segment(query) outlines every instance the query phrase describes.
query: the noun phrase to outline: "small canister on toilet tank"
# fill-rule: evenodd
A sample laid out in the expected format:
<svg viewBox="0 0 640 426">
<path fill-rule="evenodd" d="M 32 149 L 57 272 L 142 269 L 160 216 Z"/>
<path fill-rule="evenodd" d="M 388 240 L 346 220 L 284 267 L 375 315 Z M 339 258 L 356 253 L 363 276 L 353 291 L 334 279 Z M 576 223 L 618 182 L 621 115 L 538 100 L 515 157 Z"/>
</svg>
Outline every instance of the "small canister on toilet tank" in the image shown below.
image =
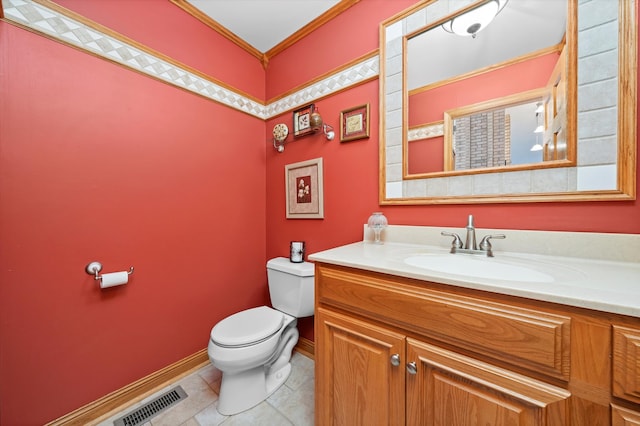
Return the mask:
<svg viewBox="0 0 640 426">
<path fill-rule="evenodd" d="M 301 263 L 304 261 L 305 245 L 304 241 L 290 241 L 290 261 L 293 263 Z"/>
</svg>

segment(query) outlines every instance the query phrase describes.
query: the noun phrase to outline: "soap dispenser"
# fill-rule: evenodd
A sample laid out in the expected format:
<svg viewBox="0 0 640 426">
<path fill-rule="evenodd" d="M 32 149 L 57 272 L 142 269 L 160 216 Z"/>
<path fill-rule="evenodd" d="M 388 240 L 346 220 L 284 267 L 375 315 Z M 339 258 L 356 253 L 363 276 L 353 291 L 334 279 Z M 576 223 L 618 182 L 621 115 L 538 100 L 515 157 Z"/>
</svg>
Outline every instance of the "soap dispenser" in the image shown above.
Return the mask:
<svg viewBox="0 0 640 426">
<path fill-rule="evenodd" d="M 374 212 L 368 219 L 367 226 L 374 231 L 374 243 L 377 244 L 383 244 L 383 243 L 380 237 L 382 232 L 388 225 L 388 221 L 382 212 Z"/>
</svg>

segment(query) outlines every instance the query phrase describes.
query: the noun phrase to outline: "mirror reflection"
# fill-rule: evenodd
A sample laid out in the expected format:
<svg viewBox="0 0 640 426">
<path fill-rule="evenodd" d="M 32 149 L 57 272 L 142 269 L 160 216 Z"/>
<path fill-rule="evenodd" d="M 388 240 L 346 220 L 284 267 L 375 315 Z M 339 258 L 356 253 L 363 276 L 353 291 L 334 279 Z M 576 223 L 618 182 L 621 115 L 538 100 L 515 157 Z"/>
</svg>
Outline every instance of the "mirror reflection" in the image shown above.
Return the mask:
<svg viewBox="0 0 640 426">
<path fill-rule="evenodd" d="M 494 0 L 466 10 L 457 17 L 407 37 L 406 51 L 407 135 L 403 148 L 406 161 L 404 176 L 499 168 L 516 169 L 530 167 L 558 166 L 557 161 L 570 161 L 569 154 L 575 151 L 575 143 L 567 140 L 566 83 L 568 65 L 566 59 L 567 0 L 546 1 L 543 8 L 538 2 Z M 490 22 L 482 16 L 474 18 L 474 13 L 487 11 L 496 16 Z"/>
<path fill-rule="evenodd" d="M 467 170 L 482 168 L 505 167 L 516 165 L 535 164 L 543 161 L 543 120 L 544 108 L 541 96 L 532 100 L 521 103 L 507 105 L 491 109 L 458 114 L 454 111 L 448 111 L 445 116 L 451 121 L 448 125 L 451 130 L 447 132 L 451 137 L 423 135 L 420 139 L 416 139 L 407 144 L 410 153 L 408 162 L 409 174 L 431 173 L 440 171 Z M 440 128 L 444 130 L 444 124 L 439 124 Z M 471 136 L 472 128 L 474 136 Z"/>
<path fill-rule="evenodd" d="M 432 0 L 418 4 L 381 23 L 380 77 L 381 81 L 380 162 L 380 204 L 450 204 L 561 201 L 632 200 L 636 198 L 637 62 L 637 32 L 635 3 L 599 1 L 559 0 L 510 0 L 497 17 L 505 15 L 511 3 L 519 8 L 527 7 L 530 18 L 550 12 L 549 8 L 561 2 L 566 9 L 566 37 L 562 40 L 557 63 L 562 63 L 562 55 L 566 55 L 566 77 L 559 71 L 557 79 L 544 75 L 547 82 L 556 81 L 553 92 L 567 94 L 566 99 L 543 97 L 542 163 L 445 171 L 445 126 L 452 125 L 454 118 L 447 122 L 447 114 L 461 107 L 453 105 L 441 110 L 441 115 L 418 118 L 409 125 L 409 115 L 421 110 L 411 110 L 408 87 L 424 88 L 454 78 L 463 77 L 470 70 L 445 71 L 453 64 L 473 62 L 473 52 L 453 50 L 435 60 L 433 54 L 440 45 L 432 45 L 417 58 L 407 53 L 408 41 L 418 35 L 449 22 L 488 0 Z M 427 157 L 435 163 L 428 166 L 435 172 L 408 174 L 408 165 L 418 149 L 409 152 L 408 145 L 425 138 L 441 151 Z M 428 67 L 420 69 L 421 74 L 441 73 L 427 82 L 409 83 L 407 64 L 423 58 Z M 494 23 L 483 23 L 477 30 L 471 23 L 455 27 L 471 33 L 466 39 L 476 41 L 486 38 Z M 516 33 L 520 44 L 545 36 L 545 32 L 521 27 Z M 533 67 L 524 67 L 520 74 L 522 80 L 538 74 Z M 509 59 L 503 58 L 483 67 L 490 71 Z M 467 91 L 486 91 L 485 85 L 476 82 Z M 504 100 L 508 93 L 492 93 L 486 98 Z M 477 55 L 482 59 L 505 48 L 501 47 Z M 466 106 L 492 101 L 466 100 Z"/>
<path fill-rule="evenodd" d="M 538 108 L 542 109 L 542 101 L 538 101 L 464 115 L 453 119 L 451 143 L 446 145 L 446 152 L 450 154 L 449 161 L 446 165 L 446 170 L 464 170 L 489 167 L 497 167 L 542 162 L 542 124 L 538 125 L 543 112 L 535 112 Z"/>
</svg>

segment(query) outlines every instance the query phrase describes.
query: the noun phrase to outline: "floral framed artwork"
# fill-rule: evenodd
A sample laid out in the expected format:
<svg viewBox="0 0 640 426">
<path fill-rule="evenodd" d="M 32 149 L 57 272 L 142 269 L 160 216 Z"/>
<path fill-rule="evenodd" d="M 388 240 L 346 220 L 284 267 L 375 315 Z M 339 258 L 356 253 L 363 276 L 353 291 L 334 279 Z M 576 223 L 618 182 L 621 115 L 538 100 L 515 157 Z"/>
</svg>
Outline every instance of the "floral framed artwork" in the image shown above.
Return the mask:
<svg viewBox="0 0 640 426">
<path fill-rule="evenodd" d="M 341 142 L 345 142 L 369 137 L 369 103 L 358 106 L 342 111 L 340 115 L 340 138 Z"/>
<path fill-rule="evenodd" d="M 310 104 L 303 107 L 293 111 L 293 131 L 294 137 L 299 137 L 304 136 L 313 132 L 311 125 L 311 115 L 315 109 L 315 104 Z"/>
<path fill-rule="evenodd" d="M 324 219 L 323 187 L 323 166 L 322 157 L 310 160 L 291 164 L 285 166 L 286 196 L 286 218 L 293 219 Z"/>
</svg>

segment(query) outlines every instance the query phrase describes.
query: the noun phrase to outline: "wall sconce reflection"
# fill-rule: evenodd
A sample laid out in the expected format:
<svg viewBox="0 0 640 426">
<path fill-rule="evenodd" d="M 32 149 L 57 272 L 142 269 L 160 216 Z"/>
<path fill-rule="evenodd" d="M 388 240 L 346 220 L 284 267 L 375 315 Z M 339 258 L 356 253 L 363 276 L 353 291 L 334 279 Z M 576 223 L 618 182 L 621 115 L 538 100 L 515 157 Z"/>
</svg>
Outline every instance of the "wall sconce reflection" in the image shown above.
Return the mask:
<svg viewBox="0 0 640 426">
<path fill-rule="evenodd" d="M 531 147 L 530 151 L 534 152 L 541 151 L 543 147 L 539 140 L 541 135 L 544 131 L 544 106 L 541 101 L 536 104 L 537 107 L 535 111 L 536 123 L 536 127 L 534 131 L 536 138 L 536 143 Z"/>
</svg>

